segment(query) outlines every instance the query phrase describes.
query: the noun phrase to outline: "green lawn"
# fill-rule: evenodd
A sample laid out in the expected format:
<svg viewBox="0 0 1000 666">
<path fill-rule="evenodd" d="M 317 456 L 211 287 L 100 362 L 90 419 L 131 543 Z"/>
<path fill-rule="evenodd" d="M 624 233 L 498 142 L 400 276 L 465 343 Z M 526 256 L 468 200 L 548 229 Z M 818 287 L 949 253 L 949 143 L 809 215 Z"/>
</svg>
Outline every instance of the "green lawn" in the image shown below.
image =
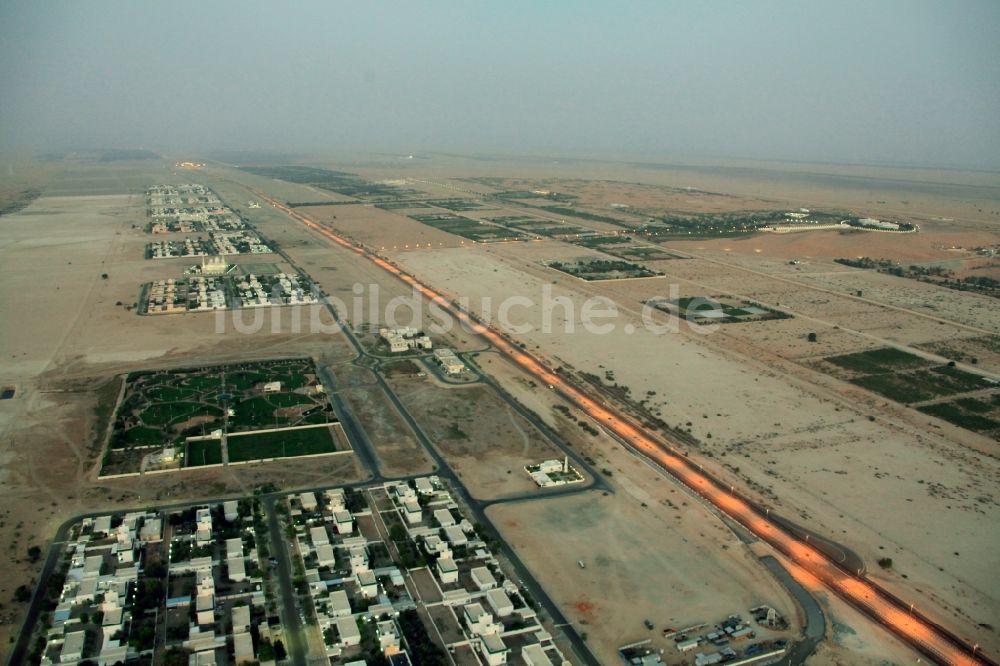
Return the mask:
<svg viewBox="0 0 1000 666">
<path fill-rule="evenodd" d="M 197 394 L 196 390 L 186 389 L 165 385 L 151 387 L 146 391 L 146 395 L 149 400 L 155 402 L 175 402 L 193 399 Z"/>
<path fill-rule="evenodd" d="M 157 445 L 162 443 L 163 439 L 163 433 L 159 429 L 142 426 L 137 426 L 127 430 L 124 434 L 125 440 L 128 444 L 151 445 Z"/>
<path fill-rule="evenodd" d="M 268 381 L 267 376 L 259 373 L 247 371 L 239 371 L 237 372 L 227 373 L 226 378 L 227 384 L 231 384 L 239 393 L 251 389 L 254 385 Z"/>
<path fill-rule="evenodd" d="M 301 394 L 293 393 L 275 393 L 267 396 L 268 401 L 276 407 L 291 407 L 296 405 L 309 404 L 315 403 L 310 397 Z"/>
<path fill-rule="evenodd" d="M 234 413 L 229 422 L 231 426 L 242 427 L 251 427 L 255 426 L 270 427 L 286 423 L 287 419 L 283 417 L 275 417 L 276 407 L 263 396 L 257 396 L 245 401 L 241 402 L 234 407 Z"/>
<path fill-rule="evenodd" d="M 188 442 L 184 462 L 185 467 L 200 466 L 214 464 L 218 464 L 222 462 L 221 442 L 217 440 L 206 440 L 202 441 Z"/>
<path fill-rule="evenodd" d="M 164 425 L 184 421 L 195 416 L 206 415 L 221 416 L 222 412 L 219 408 L 213 406 L 195 402 L 171 402 L 169 403 L 155 403 L 143 410 L 140 416 L 143 422 L 148 425 Z"/>
<path fill-rule="evenodd" d="M 331 452 L 336 450 L 330 429 L 321 427 L 305 429 L 263 433 L 247 434 L 228 437 L 227 444 L 230 462 L 237 462 L 267 458 L 290 457 Z"/>
<path fill-rule="evenodd" d="M 219 372 L 214 371 L 209 374 L 199 375 L 188 377 L 183 380 L 183 385 L 190 388 L 198 390 L 203 390 L 221 387 L 221 376 Z"/>
</svg>

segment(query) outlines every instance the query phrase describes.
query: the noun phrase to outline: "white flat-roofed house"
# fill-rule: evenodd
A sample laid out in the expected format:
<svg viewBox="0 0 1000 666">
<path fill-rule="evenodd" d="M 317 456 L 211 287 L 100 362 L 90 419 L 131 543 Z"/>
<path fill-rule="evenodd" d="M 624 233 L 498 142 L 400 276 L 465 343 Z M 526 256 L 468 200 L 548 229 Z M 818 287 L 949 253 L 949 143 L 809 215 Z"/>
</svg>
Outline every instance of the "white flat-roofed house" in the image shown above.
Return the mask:
<svg viewBox="0 0 1000 666">
<path fill-rule="evenodd" d="M 536 643 L 532 643 L 523 647 L 521 651 L 521 657 L 527 666 L 553 666 L 552 662 L 546 654 L 542 646 Z"/>
<path fill-rule="evenodd" d="M 350 617 L 352 613 L 350 602 L 348 596 L 344 590 L 337 590 L 329 594 L 328 601 L 329 612 L 334 618 L 346 617 Z"/>
<path fill-rule="evenodd" d="M 328 544 L 319 544 L 315 549 L 317 560 L 317 566 L 322 567 L 334 567 L 336 562 L 335 553 L 332 545 Z"/>
<path fill-rule="evenodd" d="M 514 607 L 513 603 L 505 591 L 499 588 L 489 589 L 486 593 L 486 600 L 493 611 L 498 617 L 502 618 L 511 615 L 514 611 Z"/>
<path fill-rule="evenodd" d="M 234 634 L 233 638 L 234 644 L 234 659 L 237 666 L 241 664 L 249 664 L 256 661 L 254 655 L 252 637 L 249 632 Z"/>
<path fill-rule="evenodd" d="M 315 493 L 311 492 L 304 492 L 299 495 L 299 499 L 303 510 L 308 511 L 314 511 L 317 509 L 318 505 L 317 499 Z"/>
<path fill-rule="evenodd" d="M 196 621 L 198 625 L 208 626 L 214 624 L 214 594 L 208 591 L 198 592 L 196 599 Z"/>
<path fill-rule="evenodd" d="M 211 511 L 207 508 L 199 508 L 196 513 L 196 540 L 199 545 L 206 545 L 212 540 L 213 532 Z"/>
<path fill-rule="evenodd" d="M 436 509 L 433 514 L 435 519 L 441 527 L 445 527 L 456 524 L 454 518 L 448 509 Z"/>
<path fill-rule="evenodd" d="M 394 623 L 390 620 L 378 622 L 377 630 L 380 648 L 384 653 L 387 651 L 393 651 L 399 647 L 399 637 L 396 631 Z"/>
<path fill-rule="evenodd" d="M 404 513 L 409 524 L 416 524 L 422 521 L 422 510 L 419 502 L 415 499 L 408 499 L 403 502 Z"/>
<path fill-rule="evenodd" d="M 363 545 L 354 545 L 349 550 L 350 561 L 352 573 L 356 573 L 369 570 L 368 561 L 368 554 Z"/>
<path fill-rule="evenodd" d="M 357 646 L 360 642 L 361 636 L 356 620 L 351 616 L 345 617 L 337 618 L 336 625 L 340 640 L 340 644 L 345 647 Z"/>
<path fill-rule="evenodd" d="M 65 634 L 63 645 L 60 655 L 60 663 L 76 663 L 82 659 L 86 633 L 82 631 Z"/>
<path fill-rule="evenodd" d="M 486 566 L 480 566 L 472 569 L 470 573 L 473 582 L 477 587 L 479 591 L 483 591 L 490 590 L 496 587 L 496 581 L 491 571 Z"/>
<path fill-rule="evenodd" d="M 92 533 L 96 536 L 98 535 L 103 536 L 107 535 L 111 530 L 111 515 L 103 515 L 95 518 Z"/>
<path fill-rule="evenodd" d="M 82 579 L 97 578 L 101 574 L 104 558 L 100 555 L 90 555 L 85 557 L 82 573 Z"/>
<path fill-rule="evenodd" d="M 424 537 L 425 550 L 429 553 L 434 554 L 440 552 L 442 546 L 447 547 L 444 541 L 436 534 L 432 534 Z"/>
<path fill-rule="evenodd" d="M 435 492 L 433 486 L 429 478 L 425 477 L 419 477 L 415 481 L 416 492 L 421 495 L 431 495 Z"/>
<path fill-rule="evenodd" d="M 325 494 L 326 494 L 328 501 L 330 510 L 335 511 L 344 509 L 346 505 L 346 500 L 344 491 L 341 487 L 335 489 L 327 490 Z"/>
<path fill-rule="evenodd" d="M 223 502 L 223 507 L 224 517 L 226 521 L 231 523 L 236 521 L 239 516 L 238 505 L 238 501 L 233 500 Z"/>
<path fill-rule="evenodd" d="M 338 510 L 334 512 L 334 523 L 338 534 L 349 534 L 353 533 L 353 516 L 348 510 Z"/>
<path fill-rule="evenodd" d="M 490 612 L 485 610 L 480 603 L 476 602 L 463 607 L 463 614 L 466 625 L 472 634 L 479 635 L 492 632 L 497 629 Z"/>
<path fill-rule="evenodd" d="M 362 594 L 365 598 L 372 599 L 378 597 L 378 585 L 376 575 L 370 569 L 356 574 L 356 582 Z"/>
<path fill-rule="evenodd" d="M 330 544 L 329 535 L 325 527 L 321 525 L 319 526 L 310 527 L 310 538 L 314 548 L 322 545 Z"/>
<path fill-rule="evenodd" d="M 456 583 L 458 580 L 458 567 L 454 560 L 450 557 L 439 557 L 436 562 L 436 566 L 441 583 L 445 584 Z"/>
<path fill-rule="evenodd" d="M 233 582 L 244 582 L 247 578 L 245 562 L 242 556 L 227 559 L 228 579 Z"/>
<path fill-rule="evenodd" d="M 162 519 L 158 518 L 149 518 L 145 519 L 142 527 L 139 532 L 139 540 L 143 542 L 155 542 L 161 540 L 162 528 Z"/>
<path fill-rule="evenodd" d="M 231 612 L 233 628 L 232 631 L 234 634 L 244 632 L 249 632 L 250 628 L 251 618 L 250 607 L 245 605 L 233 607 Z"/>
<path fill-rule="evenodd" d="M 453 547 L 458 547 L 468 545 L 468 539 L 464 531 L 458 525 L 451 525 L 444 528 L 445 537 L 451 545 Z"/>
<path fill-rule="evenodd" d="M 489 666 L 499 666 L 506 663 L 509 650 L 498 632 L 491 632 L 491 633 L 480 635 L 478 641 L 479 647 Z"/>
</svg>

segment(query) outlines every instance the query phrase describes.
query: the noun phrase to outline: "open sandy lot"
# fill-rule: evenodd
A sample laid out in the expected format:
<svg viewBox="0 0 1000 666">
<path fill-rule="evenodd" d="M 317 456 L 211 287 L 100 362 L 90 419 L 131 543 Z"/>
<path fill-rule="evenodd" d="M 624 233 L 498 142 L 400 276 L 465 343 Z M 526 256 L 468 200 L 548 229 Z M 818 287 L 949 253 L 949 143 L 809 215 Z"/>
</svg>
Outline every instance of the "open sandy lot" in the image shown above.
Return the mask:
<svg viewBox="0 0 1000 666">
<path fill-rule="evenodd" d="M 444 388 L 426 378 L 396 378 L 391 384 L 401 400 L 476 499 L 491 499 L 535 491 L 537 487 L 524 471 L 523 466 L 562 456 L 560 450 L 546 440 L 538 430 L 516 412 L 488 387 L 477 385 Z"/>
<path fill-rule="evenodd" d="M 812 375 L 793 372 L 768 358 L 756 359 L 695 333 L 655 335 L 643 329 L 637 316 L 627 314 L 618 324 L 630 323 L 638 328 L 631 336 L 587 334 L 579 324 L 574 334 L 542 333 L 541 309 L 523 309 L 518 314 L 535 329 L 518 337 L 557 364 L 599 375 L 613 368 L 616 384 L 630 387 L 633 397 L 655 392 L 651 407 L 669 423 L 687 428 L 701 440 L 705 463 L 722 469 L 744 484 L 753 486 L 788 513 L 807 520 L 860 551 L 871 562 L 887 552 L 897 562 L 894 573 L 875 574 L 907 589 L 907 594 L 950 606 L 951 621 L 969 627 L 997 614 L 1000 603 L 987 584 L 998 564 L 992 532 L 980 528 L 982 521 L 999 519 L 997 459 L 967 449 L 937 432 L 901 419 L 883 400 L 864 399 L 817 386 Z M 467 295 L 476 303 L 489 294 L 495 304 L 508 295 L 540 293 L 539 267 L 532 259 L 542 252 L 533 244 L 525 257 L 507 249 L 480 251 L 472 262 L 464 249 L 400 254 L 400 260 L 417 275 L 452 295 Z M 559 279 L 552 292 L 573 299 L 577 318 L 585 295 L 601 289 L 593 284 Z M 636 282 L 617 283 L 607 291 L 647 288 Z M 930 491 L 928 483 L 940 484 L 946 491 Z M 850 322 L 860 314 L 856 311 L 843 314 Z M 963 544 L 959 556 L 950 544 Z M 876 306 L 859 305 L 876 313 Z M 667 263 L 693 264 L 692 260 Z"/>
<path fill-rule="evenodd" d="M 436 465 L 410 431 L 408 427 L 380 387 L 375 383 L 370 373 L 359 368 L 341 365 L 334 369 L 339 381 L 344 382 L 344 388 L 340 388 L 340 394 L 347 402 L 371 441 L 377 455 L 382 473 L 390 477 L 419 473 L 433 473 Z"/>
<path fill-rule="evenodd" d="M 675 493 L 661 503 L 648 496 L 645 506 L 626 492 L 605 496 L 595 491 L 575 496 L 494 506 L 487 511 L 504 536 L 542 582 L 547 592 L 564 608 L 570 621 L 588 635 L 588 642 L 602 663 L 615 663 L 617 646 L 652 637 L 659 648 L 669 644 L 658 635 L 666 627 L 682 628 L 699 622 L 720 620 L 762 603 L 775 606 L 787 617 L 795 618 L 794 606 L 773 580 L 769 579 L 746 548 L 717 522 L 706 517 L 701 507 L 681 506 L 688 499 Z M 648 617 L 657 627 L 652 633 L 642 625 Z M 587 568 L 583 569 L 577 565 L 581 559 Z"/>
</svg>

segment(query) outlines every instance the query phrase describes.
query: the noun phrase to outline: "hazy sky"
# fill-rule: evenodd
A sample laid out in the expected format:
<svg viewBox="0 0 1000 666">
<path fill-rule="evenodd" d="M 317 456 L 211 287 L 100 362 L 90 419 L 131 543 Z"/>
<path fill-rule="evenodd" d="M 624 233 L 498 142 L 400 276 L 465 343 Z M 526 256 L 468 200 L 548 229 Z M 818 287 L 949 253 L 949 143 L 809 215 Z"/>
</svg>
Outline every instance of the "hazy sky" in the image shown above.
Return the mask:
<svg viewBox="0 0 1000 666">
<path fill-rule="evenodd" d="M 439 150 L 548 154 L 626 154 L 771 158 L 1000 168 L 1000 1 L 874 1 L 624 2 L 301 2 L 279 3 L 2 0 L 0 12 L 0 148 L 118 147 L 325 150 L 342 148 L 402 152 Z"/>
</svg>

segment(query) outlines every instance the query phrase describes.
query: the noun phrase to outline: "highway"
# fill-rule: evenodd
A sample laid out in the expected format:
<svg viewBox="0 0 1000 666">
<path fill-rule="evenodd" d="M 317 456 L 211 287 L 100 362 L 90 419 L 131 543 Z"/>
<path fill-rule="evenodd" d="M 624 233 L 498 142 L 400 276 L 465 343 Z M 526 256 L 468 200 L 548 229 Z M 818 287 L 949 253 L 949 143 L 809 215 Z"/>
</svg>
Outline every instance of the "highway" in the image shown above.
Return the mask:
<svg viewBox="0 0 1000 666">
<path fill-rule="evenodd" d="M 851 570 L 835 557 L 805 541 L 770 517 L 767 510 L 705 471 L 670 443 L 648 432 L 611 405 L 593 398 L 534 356 L 524 351 L 505 335 L 482 324 L 466 311 L 388 260 L 343 238 L 315 220 L 256 191 L 257 196 L 327 240 L 375 264 L 451 314 L 470 330 L 483 338 L 507 358 L 536 379 L 551 387 L 563 398 L 599 424 L 628 448 L 652 461 L 679 481 L 804 569 L 837 595 L 934 662 L 959 666 L 997 663 L 963 640 L 939 625 L 877 584 L 866 579 L 863 569 Z"/>
</svg>

